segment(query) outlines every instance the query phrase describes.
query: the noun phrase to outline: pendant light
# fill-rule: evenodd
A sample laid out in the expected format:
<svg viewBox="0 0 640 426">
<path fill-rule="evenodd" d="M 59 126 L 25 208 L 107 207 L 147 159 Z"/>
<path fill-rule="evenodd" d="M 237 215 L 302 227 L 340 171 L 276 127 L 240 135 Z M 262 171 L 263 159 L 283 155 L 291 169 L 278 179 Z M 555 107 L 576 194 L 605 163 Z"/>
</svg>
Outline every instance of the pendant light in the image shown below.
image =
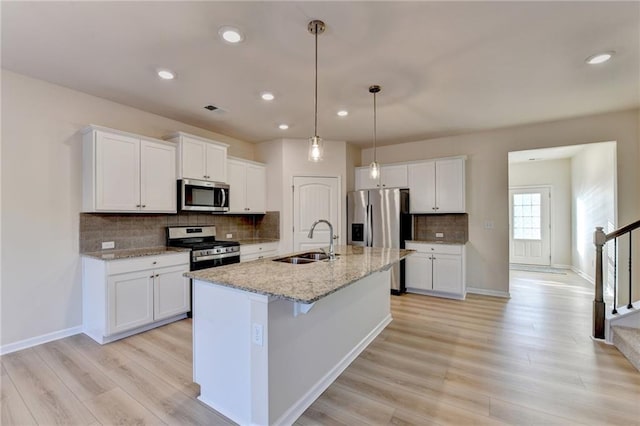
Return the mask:
<svg viewBox="0 0 640 426">
<path fill-rule="evenodd" d="M 369 92 L 373 94 L 373 160 L 370 164 L 370 175 L 371 179 L 377 180 L 380 175 L 380 164 L 376 160 L 376 141 L 377 137 L 376 130 L 377 125 L 376 114 L 376 94 L 380 92 L 381 88 L 379 85 L 373 85 L 369 87 Z"/>
<path fill-rule="evenodd" d="M 318 35 L 323 33 L 325 30 L 325 25 L 323 21 L 317 20 L 311 20 L 308 25 L 308 30 L 315 38 L 315 80 L 314 103 L 314 136 L 309 138 L 309 149 L 308 160 L 314 162 L 318 162 L 323 159 L 324 149 L 324 141 L 319 137 L 317 131 L 318 111 Z"/>
</svg>

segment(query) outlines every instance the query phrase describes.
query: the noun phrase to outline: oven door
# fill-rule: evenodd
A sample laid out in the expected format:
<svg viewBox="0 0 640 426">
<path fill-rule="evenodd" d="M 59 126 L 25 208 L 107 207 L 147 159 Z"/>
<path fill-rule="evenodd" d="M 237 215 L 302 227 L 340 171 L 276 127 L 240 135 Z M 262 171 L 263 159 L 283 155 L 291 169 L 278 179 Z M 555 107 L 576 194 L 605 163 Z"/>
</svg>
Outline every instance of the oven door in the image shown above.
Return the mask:
<svg viewBox="0 0 640 426">
<path fill-rule="evenodd" d="M 223 212 L 229 211 L 229 185 L 222 183 L 188 179 L 178 181 L 179 206 L 181 210 L 200 211 Z"/>
</svg>

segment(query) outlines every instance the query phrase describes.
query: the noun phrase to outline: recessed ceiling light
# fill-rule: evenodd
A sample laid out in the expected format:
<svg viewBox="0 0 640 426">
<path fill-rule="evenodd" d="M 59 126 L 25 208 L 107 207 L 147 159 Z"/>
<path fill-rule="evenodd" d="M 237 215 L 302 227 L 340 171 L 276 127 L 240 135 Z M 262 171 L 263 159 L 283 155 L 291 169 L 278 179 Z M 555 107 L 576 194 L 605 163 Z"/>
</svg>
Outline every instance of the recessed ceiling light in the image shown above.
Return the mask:
<svg viewBox="0 0 640 426">
<path fill-rule="evenodd" d="M 263 92 L 261 95 L 261 97 L 263 100 L 270 101 L 274 99 L 276 97 L 272 94 L 274 93 L 267 92 Z"/>
<path fill-rule="evenodd" d="M 337 112 L 337 115 L 341 117 L 349 116 L 347 115 L 349 114 L 347 110 L 341 110 Z"/>
<path fill-rule="evenodd" d="M 175 74 L 171 71 L 166 69 L 160 69 L 157 71 L 157 75 L 162 79 L 167 80 L 171 80 L 175 78 Z"/>
<path fill-rule="evenodd" d="M 229 43 L 238 43 L 243 41 L 244 37 L 240 30 L 234 27 L 228 26 L 220 28 L 219 33 L 220 37 L 225 41 Z"/>
<path fill-rule="evenodd" d="M 585 60 L 588 64 L 592 65 L 599 64 L 606 62 L 611 59 L 615 52 L 611 51 L 607 52 L 604 52 L 596 54 L 590 56 Z"/>
<path fill-rule="evenodd" d="M 287 130 L 289 127 L 289 125 L 283 123 L 283 124 L 278 125 L 279 129 L 283 130 Z"/>
</svg>

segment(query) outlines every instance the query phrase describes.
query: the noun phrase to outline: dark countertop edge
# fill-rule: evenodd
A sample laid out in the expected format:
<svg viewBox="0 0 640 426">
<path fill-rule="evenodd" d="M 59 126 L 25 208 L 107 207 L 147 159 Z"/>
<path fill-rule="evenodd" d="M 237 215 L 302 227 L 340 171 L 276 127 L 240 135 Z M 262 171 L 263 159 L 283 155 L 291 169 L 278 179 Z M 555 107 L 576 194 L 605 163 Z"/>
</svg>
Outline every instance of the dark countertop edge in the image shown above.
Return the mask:
<svg viewBox="0 0 640 426">
<path fill-rule="evenodd" d="M 372 270 L 356 279 L 347 282 L 340 286 L 335 288 L 328 292 L 311 299 L 299 299 L 280 294 L 276 294 L 257 290 L 258 289 L 242 287 L 236 284 L 232 284 L 223 282 L 215 282 L 207 280 L 198 279 L 197 277 L 192 276 L 192 272 L 197 272 L 199 271 L 194 271 L 182 274 L 186 277 L 196 280 L 235 289 L 274 298 L 287 300 L 304 304 L 312 304 L 352 284 L 377 272 L 383 271 L 391 267 L 395 262 L 394 262 L 373 270 Z M 399 249 L 408 252 L 403 256 L 399 256 L 398 261 L 399 262 L 417 251 L 410 249 Z M 300 251 L 294 253 L 301 253 L 306 251 Z"/>
<path fill-rule="evenodd" d="M 152 256 L 178 253 L 183 252 L 190 252 L 192 249 L 177 247 L 158 246 L 156 247 L 150 247 L 126 249 L 114 249 L 92 252 L 80 253 L 80 256 L 106 261 Z M 105 258 L 104 255 L 113 255 L 113 258 Z"/>
</svg>

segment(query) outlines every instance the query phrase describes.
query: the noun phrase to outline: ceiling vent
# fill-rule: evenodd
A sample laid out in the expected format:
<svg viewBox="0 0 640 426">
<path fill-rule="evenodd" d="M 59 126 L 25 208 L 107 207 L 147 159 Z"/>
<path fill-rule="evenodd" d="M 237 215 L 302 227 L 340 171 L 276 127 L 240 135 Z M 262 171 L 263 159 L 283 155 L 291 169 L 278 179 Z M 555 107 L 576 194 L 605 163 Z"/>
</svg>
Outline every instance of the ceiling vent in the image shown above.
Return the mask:
<svg viewBox="0 0 640 426">
<path fill-rule="evenodd" d="M 214 111 L 218 109 L 219 109 L 219 108 L 213 105 L 207 105 L 205 106 L 204 107 L 204 108 L 210 111 Z"/>
</svg>

